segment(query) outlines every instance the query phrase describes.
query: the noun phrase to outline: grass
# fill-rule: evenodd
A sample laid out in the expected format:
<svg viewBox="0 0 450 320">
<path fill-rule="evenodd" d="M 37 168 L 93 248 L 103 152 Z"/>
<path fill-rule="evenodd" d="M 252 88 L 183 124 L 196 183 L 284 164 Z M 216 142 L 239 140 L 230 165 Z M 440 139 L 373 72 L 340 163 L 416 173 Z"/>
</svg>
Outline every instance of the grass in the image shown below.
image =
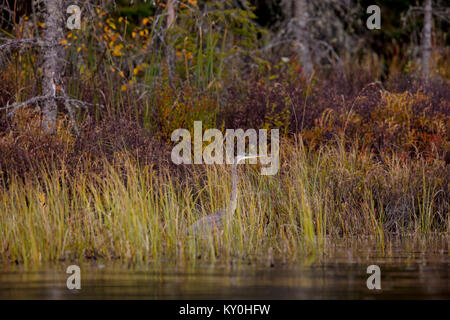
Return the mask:
<svg viewBox="0 0 450 320">
<path fill-rule="evenodd" d="M 124 157 L 116 163 L 104 163 L 105 168 L 102 175 L 81 171 L 72 175 L 63 167 L 56 169 L 42 167 L 42 175 L 30 175 L 23 179 L 16 176 L 0 192 L 0 249 L 2 262 L 16 262 L 32 265 L 64 259 L 80 259 L 89 258 L 118 259 L 135 263 L 166 260 L 179 262 L 239 258 L 263 260 L 269 255 L 291 261 L 307 256 L 323 254 L 332 240 L 373 238 L 382 249 L 390 237 L 414 233 L 425 236 L 437 233 L 449 234 L 448 192 L 433 170 L 439 170 L 438 166 L 424 162 L 401 161 L 393 155 L 383 166 L 374 159 L 354 151 L 347 151 L 339 145 L 324 147 L 318 152 L 311 152 L 300 142 L 292 142 L 282 147 L 282 168 L 277 176 L 261 176 L 256 165 L 241 165 L 238 205 L 233 221 L 225 227 L 223 234 L 201 240 L 186 236 L 186 228 L 201 216 L 219 210 L 229 197 L 230 189 L 228 169 L 224 166 L 194 166 L 188 175 L 180 179 L 173 171 L 140 166 L 132 158 Z"/>
</svg>

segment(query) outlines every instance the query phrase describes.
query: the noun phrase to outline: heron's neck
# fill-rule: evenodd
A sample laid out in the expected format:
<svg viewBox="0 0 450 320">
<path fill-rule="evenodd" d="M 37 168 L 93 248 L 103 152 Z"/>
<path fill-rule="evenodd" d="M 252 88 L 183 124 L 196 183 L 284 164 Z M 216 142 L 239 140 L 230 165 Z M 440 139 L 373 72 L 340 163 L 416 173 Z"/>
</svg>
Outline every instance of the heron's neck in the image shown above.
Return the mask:
<svg viewBox="0 0 450 320">
<path fill-rule="evenodd" d="M 228 208 L 230 216 L 233 215 L 237 207 L 237 191 L 238 185 L 237 187 L 238 182 L 237 167 L 237 163 L 234 163 L 232 167 L 232 184 L 231 195 L 229 204 L 229 208 Z"/>
</svg>

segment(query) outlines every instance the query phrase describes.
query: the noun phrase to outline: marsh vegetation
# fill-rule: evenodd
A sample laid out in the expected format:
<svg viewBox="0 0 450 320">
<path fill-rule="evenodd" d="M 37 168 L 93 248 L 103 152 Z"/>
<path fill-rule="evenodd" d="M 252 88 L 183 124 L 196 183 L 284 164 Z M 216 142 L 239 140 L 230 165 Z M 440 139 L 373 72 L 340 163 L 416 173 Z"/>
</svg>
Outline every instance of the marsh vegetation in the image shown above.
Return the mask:
<svg viewBox="0 0 450 320">
<path fill-rule="evenodd" d="M 385 29 L 370 33 L 360 24 L 363 1 L 352 9 L 338 5 L 332 13 L 341 23 L 331 31 L 318 23 L 310 34 L 330 40 L 330 48 L 306 71 L 303 52 L 297 48 L 302 32 L 287 28 L 290 17 L 280 18 L 275 7 L 270 20 L 262 21 L 271 11 L 255 0 L 247 7 L 235 6 L 233 1 L 178 1 L 174 10 L 166 0 L 127 6 L 121 0 L 116 7 L 102 1 L 87 1 L 80 30 L 66 30 L 59 43 L 65 65 L 56 94 L 72 99 L 72 108 L 56 98 L 57 114 L 51 131 L 44 129 L 46 101 L 28 100 L 43 95 L 42 50 L 26 39 L 45 36 L 45 15 L 24 12 L 2 24 L 0 71 L 0 258 L 2 264 L 16 263 L 31 267 L 50 262 L 90 259 L 116 260 L 135 264 L 166 261 L 181 263 L 248 261 L 264 264 L 268 261 L 294 262 L 331 255 L 334 242 L 345 240 L 349 248 L 358 241 L 369 241 L 383 256 L 394 241 L 411 237 L 419 241 L 439 238 L 437 252 L 448 258 L 450 182 L 450 111 L 448 22 L 435 20 L 431 72 L 424 78 L 419 61 L 408 34 L 416 34 L 423 24 L 419 16 L 402 29 L 393 17 L 383 18 Z M 237 209 L 233 220 L 219 233 L 200 239 L 187 235 L 186 229 L 201 217 L 221 209 L 230 197 L 230 168 L 226 165 L 175 165 L 170 159 L 172 131 L 179 128 L 193 129 L 194 121 L 202 121 L 204 128 L 280 129 L 280 169 L 275 176 L 261 176 L 258 165 L 240 165 Z M 400 14 L 409 8 L 403 3 L 391 8 Z M 390 44 L 383 40 L 394 31 L 397 39 Z M 312 40 L 309 50 L 319 50 L 318 42 Z M 329 10 L 317 4 L 316 10 Z M 361 47 L 361 38 L 369 44 Z"/>
</svg>

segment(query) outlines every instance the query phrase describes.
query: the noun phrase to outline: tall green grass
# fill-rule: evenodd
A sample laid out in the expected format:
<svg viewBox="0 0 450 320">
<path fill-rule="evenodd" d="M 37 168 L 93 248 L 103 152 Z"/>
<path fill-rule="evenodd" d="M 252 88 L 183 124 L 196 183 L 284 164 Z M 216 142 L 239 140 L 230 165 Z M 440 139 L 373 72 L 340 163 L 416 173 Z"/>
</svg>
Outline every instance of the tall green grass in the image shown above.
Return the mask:
<svg viewBox="0 0 450 320">
<path fill-rule="evenodd" d="M 43 167 L 40 175 L 30 175 L 23 179 L 14 176 L 0 189 L 0 259 L 5 263 L 16 261 L 29 266 L 62 259 L 79 259 L 88 258 L 119 259 L 135 263 L 158 261 L 194 262 L 199 259 L 206 261 L 227 260 L 238 258 L 263 260 L 269 257 L 294 260 L 307 256 L 323 254 L 334 240 L 370 238 L 382 248 L 388 240 L 385 235 L 414 233 L 423 235 L 440 232 L 448 235 L 448 207 L 443 186 L 434 181 L 435 174 L 425 174 L 426 170 L 431 170 L 426 163 L 401 163 L 394 157 L 383 167 L 374 158 L 330 145 L 312 153 L 299 142 L 284 145 L 282 152 L 282 167 L 276 176 L 261 176 L 257 166 L 247 164 L 240 166 L 238 207 L 232 221 L 220 232 L 214 232 L 208 237 L 194 238 L 186 233 L 188 226 L 201 217 L 220 209 L 225 205 L 230 194 L 230 179 L 228 166 L 195 166 L 189 169 L 189 174 L 181 177 L 167 169 L 155 170 L 147 166 L 143 167 L 125 156 L 116 163 L 104 163 L 105 168 L 102 174 L 93 174 L 89 170 L 70 175 L 65 168 Z M 417 177 L 416 172 L 425 172 Z"/>
</svg>

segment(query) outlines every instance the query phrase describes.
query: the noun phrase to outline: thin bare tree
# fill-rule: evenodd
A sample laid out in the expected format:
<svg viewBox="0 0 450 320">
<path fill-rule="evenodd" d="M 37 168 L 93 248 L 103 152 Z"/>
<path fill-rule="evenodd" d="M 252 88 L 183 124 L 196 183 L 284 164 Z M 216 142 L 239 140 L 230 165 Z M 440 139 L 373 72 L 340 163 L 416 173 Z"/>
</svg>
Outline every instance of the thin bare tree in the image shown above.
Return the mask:
<svg viewBox="0 0 450 320">
<path fill-rule="evenodd" d="M 58 101 L 63 104 L 71 120 L 72 126 L 76 133 L 79 134 L 74 117 L 74 108 L 86 108 L 92 104 L 69 97 L 65 91 L 63 77 L 62 77 L 65 65 L 65 51 L 61 42 L 64 38 L 65 20 L 65 13 L 71 1 L 69 0 L 32 0 L 31 4 L 34 20 L 38 14 L 43 17 L 44 23 L 44 31 L 41 36 L 38 31 L 34 38 L 14 39 L 0 39 L 3 40 L 0 44 L 0 61 L 13 50 L 20 50 L 29 47 L 35 47 L 39 48 L 41 53 L 40 58 L 42 70 L 42 95 L 33 97 L 23 102 L 17 102 L 0 107 L 0 110 L 7 110 L 9 116 L 14 115 L 15 111 L 20 108 L 34 105 L 41 107 L 43 118 L 43 129 L 48 133 L 53 133 L 55 129 L 58 109 Z M 89 7 L 89 2 L 85 2 L 85 7 Z"/>
<path fill-rule="evenodd" d="M 424 7 L 424 25 L 423 29 L 421 49 L 422 53 L 422 71 L 423 75 L 427 80 L 430 76 L 431 70 L 431 59 L 432 43 L 431 39 L 432 35 L 432 25 L 433 21 L 432 17 L 433 13 L 432 6 L 432 0 L 425 0 Z"/>
<path fill-rule="evenodd" d="M 337 66 L 343 70 L 343 63 L 337 52 L 347 52 L 351 50 L 355 50 L 358 46 L 357 41 L 343 21 L 347 19 L 353 19 L 353 15 L 358 5 L 356 0 L 283 0 L 282 5 L 284 20 L 282 26 L 273 42 L 275 44 L 280 44 L 288 42 L 294 44 L 295 50 L 303 68 L 303 72 L 306 76 L 310 76 L 315 66 L 327 64 Z"/>
<path fill-rule="evenodd" d="M 167 28 L 170 28 L 173 24 L 175 21 L 176 17 L 176 13 L 175 6 L 176 4 L 174 0 L 168 0 L 167 5 Z"/>
<path fill-rule="evenodd" d="M 167 3 L 167 9 L 166 31 L 168 31 L 172 28 L 175 23 L 176 19 L 176 9 L 177 1 L 175 0 L 168 0 Z M 175 54 L 173 49 L 169 43 L 166 48 L 167 62 L 169 80 L 172 84 L 173 76 L 173 65 L 175 61 Z"/>
<path fill-rule="evenodd" d="M 42 81 L 43 95 L 48 97 L 43 106 L 44 128 L 47 132 L 53 132 L 55 125 L 57 114 L 57 100 L 56 102 L 57 91 L 60 91 L 63 87 L 61 76 L 64 62 L 64 51 L 59 42 L 64 38 L 64 33 L 63 28 L 64 24 L 63 7 L 64 0 L 45 0 L 46 11 L 45 16 L 45 30 L 44 35 L 45 41 L 45 45 L 43 49 L 43 77 Z"/>
<path fill-rule="evenodd" d="M 313 63 L 311 57 L 311 51 L 309 42 L 308 35 L 307 25 L 309 21 L 309 16 L 307 4 L 307 0 L 292 0 L 291 3 L 293 15 L 293 22 L 292 26 L 294 30 L 295 39 L 298 43 L 297 44 L 299 56 L 306 75 L 310 75 L 312 71 L 313 67 Z"/>
</svg>

